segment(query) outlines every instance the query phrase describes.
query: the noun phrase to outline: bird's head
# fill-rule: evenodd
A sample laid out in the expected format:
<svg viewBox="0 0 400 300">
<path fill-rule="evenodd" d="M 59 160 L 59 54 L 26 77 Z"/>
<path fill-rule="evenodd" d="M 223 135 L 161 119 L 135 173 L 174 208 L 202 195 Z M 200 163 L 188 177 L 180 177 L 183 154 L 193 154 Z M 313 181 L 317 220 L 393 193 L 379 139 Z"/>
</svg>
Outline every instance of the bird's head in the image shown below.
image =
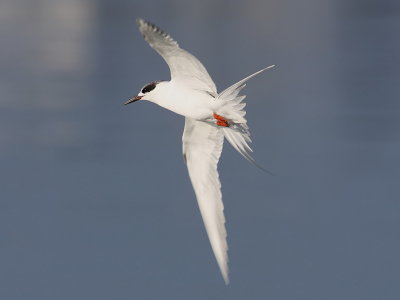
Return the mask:
<svg viewBox="0 0 400 300">
<path fill-rule="evenodd" d="M 130 99 L 123 104 L 128 104 L 141 100 L 156 101 L 157 97 L 159 93 L 159 88 L 156 88 L 164 81 L 155 81 L 145 85 L 141 90 L 138 95 Z"/>
</svg>

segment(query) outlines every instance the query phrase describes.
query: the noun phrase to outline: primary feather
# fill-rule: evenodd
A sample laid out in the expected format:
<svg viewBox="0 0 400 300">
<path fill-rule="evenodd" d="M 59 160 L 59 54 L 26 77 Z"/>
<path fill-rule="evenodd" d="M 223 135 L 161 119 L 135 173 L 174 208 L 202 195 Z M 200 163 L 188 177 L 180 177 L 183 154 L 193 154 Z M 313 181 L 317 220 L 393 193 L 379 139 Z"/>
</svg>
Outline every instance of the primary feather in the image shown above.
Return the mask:
<svg viewBox="0 0 400 300">
<path fill-rule="evenodd" d="M 204 90 L 216 95 L 217 90 L 215 84 L 208 73 L 206 69 L 200 61 L 190 53 L 179 47 L 178 43 L 169 35 L 155 25 L 141 19 L 137 19 L 137 23 L 139 27 L 139 30 L 151 47 L 161 55 L 168 65 L 171 73 L 171 80 L 178 81 L 186 81 L 190 80 L 193 87 Z"/>
</svg>

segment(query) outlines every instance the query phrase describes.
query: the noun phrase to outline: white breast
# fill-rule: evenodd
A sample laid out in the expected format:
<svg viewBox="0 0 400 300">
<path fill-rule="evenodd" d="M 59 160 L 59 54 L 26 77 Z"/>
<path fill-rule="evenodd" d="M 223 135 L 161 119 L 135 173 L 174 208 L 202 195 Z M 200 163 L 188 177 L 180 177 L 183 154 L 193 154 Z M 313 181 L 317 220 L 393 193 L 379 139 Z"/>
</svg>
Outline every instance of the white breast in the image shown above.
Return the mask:
<svg viewBox="0 0 400 300">
<path fill-rule="evenodd" d="M 170 81 L 161 83 L 157 87 L 158 93 L 156 99 L 151 101 L 167 109 L 183 116 L 198 120 L 202 120 L 210 118 L 212 115 L 216 106 L 216 99 L 208 93 L 206 91 L 189 89 L 177 82 Z"/>
</svg>

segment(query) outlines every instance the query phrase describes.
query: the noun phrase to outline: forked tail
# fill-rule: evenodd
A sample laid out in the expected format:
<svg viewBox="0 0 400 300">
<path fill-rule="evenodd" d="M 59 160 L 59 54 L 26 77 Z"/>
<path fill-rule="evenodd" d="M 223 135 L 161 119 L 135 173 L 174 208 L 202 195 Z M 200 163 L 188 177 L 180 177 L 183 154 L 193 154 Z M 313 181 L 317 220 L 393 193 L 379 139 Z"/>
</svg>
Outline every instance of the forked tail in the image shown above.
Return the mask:
<svg viewBox="0 0 400 300">
<path fill-rule="evenodd" d="M 243 101 L 246 96 L 244 95 L 239 95 L 239 92 L 246 86 L 246 82 L 250 79 L 262 72 L 275 66 L 271 65 L 245 78 L 229 87 L 220 93 L 217 98 L 217 99 L 223 103 L 217 113 L 221 115 L 229 121 L 229 127 L 221 127 L 225 137 L 236 150 L 251 163 L 261 169 L 269 173 L 269 171 L 257 164 L 251 154 L 253 151 L 249 145 L 251 142 L 249 129 L 245 115 L 246 113 L 244 109 L 246 105 Z"/>
</svg>

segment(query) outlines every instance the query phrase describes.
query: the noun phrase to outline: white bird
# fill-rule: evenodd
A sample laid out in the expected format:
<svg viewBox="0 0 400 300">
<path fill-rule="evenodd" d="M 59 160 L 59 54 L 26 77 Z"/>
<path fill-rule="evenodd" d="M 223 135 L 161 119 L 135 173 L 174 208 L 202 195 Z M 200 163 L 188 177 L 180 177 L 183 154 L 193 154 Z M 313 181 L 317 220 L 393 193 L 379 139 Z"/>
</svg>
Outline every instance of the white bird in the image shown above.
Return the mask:
<svg viewBox="0 0 400 300">
<path fill-rule="evenodd" d="M 160 54 L 168 65 L 171 73 L 171 81 L 155 81 L 144 86 L 138 94 L 124 103 L 128 104 L 140 100 L 147 100 L 185 117 L 185 126 L 182 139 L 183 145 L 183 154 L 210 242 L 225 283 L 229 284 L 228 271 L 228 260 L 225 221 L 219 176 L 217 166 L 222 151 L 224 136 L 235 149 L 249 161 L 256 164 L 250 154 L 252 150 L 248 145 L 251 141 L 244 110 L 243 95 L 239 95 L 240 90 L 245 87 L 246 81 L 269 68 L 273 67 L 273 65 L 259 71 L 234 84 L 218 94 L 215 84 L 202 64 L 196 57 L 179 47 L 178 43 L 158 27 L 141 19 L 137 19 L 137 24 L 141 33 L 152 48 Z"/>
</svg>

